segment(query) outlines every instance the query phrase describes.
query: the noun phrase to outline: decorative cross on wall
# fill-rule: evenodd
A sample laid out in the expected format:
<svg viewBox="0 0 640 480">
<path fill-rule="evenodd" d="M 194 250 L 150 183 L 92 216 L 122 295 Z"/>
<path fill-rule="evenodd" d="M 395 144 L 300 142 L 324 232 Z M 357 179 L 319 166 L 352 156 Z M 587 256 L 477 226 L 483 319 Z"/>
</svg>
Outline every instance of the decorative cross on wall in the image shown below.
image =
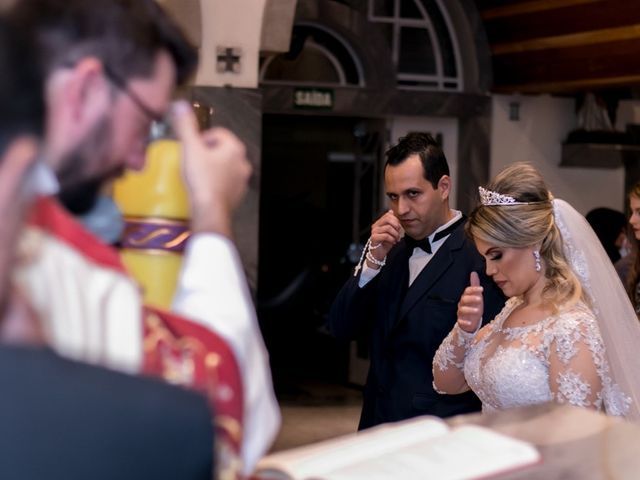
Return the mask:
<svg viewBox="0 0 640 480">
<path fill-rule="evenodd" d="M 238 47 L 217 47 L 217 72 L 220 73 L 230 72 L 235 73 L 240 73 L 241 69 L 241 63 L 242 49 Z"/>
</svg>

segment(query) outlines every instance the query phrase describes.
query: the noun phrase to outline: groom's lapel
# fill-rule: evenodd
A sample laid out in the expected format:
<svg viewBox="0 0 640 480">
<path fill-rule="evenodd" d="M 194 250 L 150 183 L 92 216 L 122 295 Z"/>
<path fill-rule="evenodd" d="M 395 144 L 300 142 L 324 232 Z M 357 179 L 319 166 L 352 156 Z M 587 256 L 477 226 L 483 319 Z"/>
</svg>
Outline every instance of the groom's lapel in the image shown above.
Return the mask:
<svg viewBox="0 0 640 480">
<path fill-rule="evenodd" d="M 415 305 L 421 299 L 429 292 L 449 269 L 453 263 L 456 252 L 461 249 L 464 243 L 464 228 L 460 225 L 451 235 L 439 249 L 434 256 L 420 273 L 408 289 L 399 311 L 398 320 L 397 324 L 401 322 Z"/>
</svg>

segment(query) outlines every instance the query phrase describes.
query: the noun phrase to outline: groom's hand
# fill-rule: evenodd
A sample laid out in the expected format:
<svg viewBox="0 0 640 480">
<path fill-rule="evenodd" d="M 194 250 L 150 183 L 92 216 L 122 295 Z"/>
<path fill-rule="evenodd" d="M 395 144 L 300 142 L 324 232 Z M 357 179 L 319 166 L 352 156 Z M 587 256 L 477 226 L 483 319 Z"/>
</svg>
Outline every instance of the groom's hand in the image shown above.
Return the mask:
<svg viewBox="0 0 640 480">
<path fill-rule="evenodd" d="M 373 257 L 381 262 L 384 259 L 393 246 L 401 240 L 401 226 L 400 222 L 391 209 L 385 213 L 372 225 L 370 238 L 371 242 L 370 252 Z M 372 263 L 367 260 L 367 264 L 370 268 L 377 269 L 381 267 Z"/>
</svg>

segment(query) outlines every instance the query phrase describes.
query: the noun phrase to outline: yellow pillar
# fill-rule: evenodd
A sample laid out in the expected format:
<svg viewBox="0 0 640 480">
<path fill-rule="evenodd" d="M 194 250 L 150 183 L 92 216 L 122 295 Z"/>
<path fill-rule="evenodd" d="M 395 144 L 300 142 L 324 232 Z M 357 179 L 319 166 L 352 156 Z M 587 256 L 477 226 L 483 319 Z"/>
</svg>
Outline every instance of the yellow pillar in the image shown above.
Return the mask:
<svg viewBox="0 0 640 480">
<path fill-rule="evenodd" d="M 161 139 L 153 142 L 148 148 L 145 169 L 139 172 L 131 171 L 114 184 L 114 198 L 125 218 L 126 225 L 122 243 L 122 258 L 130 272 L 143 288 L 144 299 L 147 304 L 167 309 L 172 301 L 181 265 L 183 251 L 189 234 L 189 206 L 187 193 L 183 183 L 180 168 L 180 144 L 174 140 Z"/>
</svg>

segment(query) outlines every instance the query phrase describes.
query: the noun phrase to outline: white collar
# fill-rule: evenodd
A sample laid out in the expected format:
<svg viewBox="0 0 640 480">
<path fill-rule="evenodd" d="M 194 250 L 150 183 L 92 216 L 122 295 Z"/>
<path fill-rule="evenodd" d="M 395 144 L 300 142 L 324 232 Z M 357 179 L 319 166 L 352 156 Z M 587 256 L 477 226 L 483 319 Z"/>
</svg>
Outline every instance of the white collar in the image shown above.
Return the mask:
<svg viewBox="0 0 640 480">
<path fill-rule="evenodd" d="M 429 241 L 433 244 L 433 238 L 438 232 L 447 228 L 451 225 L 459 220 L 462 216 L 462 212 L 454 209 L 450 209 L 450 213 L 454 216 L 447 222 L 436 229 L 432 234 L 428 236 Z M 443 239 L 449 236 L 441 238 Z"/>
<path fill-rule="evenodd" d="M 59 190 L 59 183 L 52 169 L 44 162 L 42 158 L 39 158 L 31 169 L 28 177 L 25 182 L 23 192 L 27 197 L 40 196 L 48 196 L 57 194 Z"/>
</svg>

